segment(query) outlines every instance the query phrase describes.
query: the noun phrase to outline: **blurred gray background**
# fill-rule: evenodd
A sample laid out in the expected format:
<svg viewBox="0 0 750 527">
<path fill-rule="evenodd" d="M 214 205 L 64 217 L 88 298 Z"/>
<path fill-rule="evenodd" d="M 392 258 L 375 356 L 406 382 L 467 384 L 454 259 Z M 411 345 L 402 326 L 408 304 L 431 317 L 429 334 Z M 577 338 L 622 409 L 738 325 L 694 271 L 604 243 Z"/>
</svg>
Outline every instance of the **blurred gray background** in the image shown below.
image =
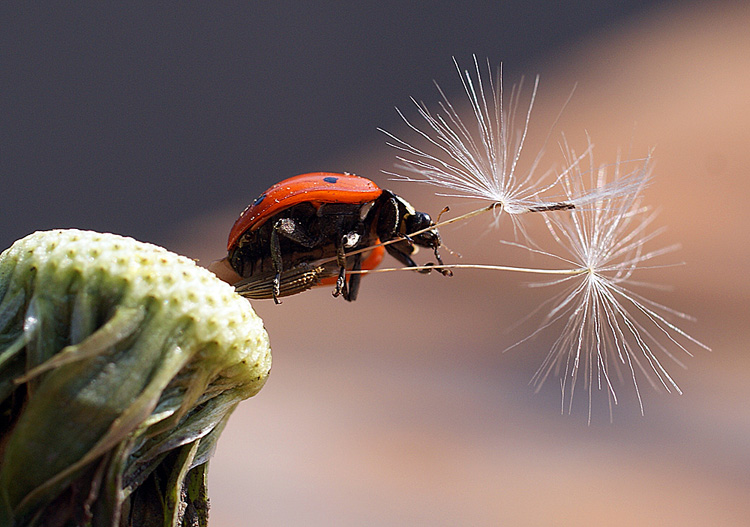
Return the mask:
<svg viewBox="0 0 750 527">
<path fill-rule="evenodd" d="M 509 70 L 519 72 L 554 48 L 643 13 L 644 2 L 623 1 L 558 3 L 533 1 L 491 2 L 289 2 L 142 3 L 138 5 L 85 2 L 66 8 L 5 2 L 0 10 L 0 171 L 4 198 L 0 213 L 0 247 L 34 230 L 62 227 L 77 227 L 121 233 L 164 245 L 181 221 L 228 206 L 238 211 L 271 183 L 288 176 L 313 170 L 360 171 L 357 159 L 344 157 L 336 167 L 329 159 L 382 139 L 375 127 L 393 128 L 398 121 L 393 107 L 407 105 L 409 96 L 433 96 L 432 80 L 453 80 L 450 56 L 468 61 L 472 53 L 504 61 Z"/>
<path fill-rule="evenodd" d="M 694 358 L 678 353 L 686 368 L 664 361 L 684 391 L 682 396 L 655 391 L 641 381 L 646 416 L 641 416 L 629 382 L 617 386 L 620 401 L 611 424 L 603 394 L 596 394 L 592 425 L 586 426 L 586 394 L 580 390 L 571 415 L 560 415 L 560 385 L 552 378 L 536 395 L 529 381 L 557 335 L 547 332 L 508 352 L 501 352 L 539 326 L 542 314 L 518 324 L 549 296 L 549 291 L 525 288 L 529 278 L 462 271 L 451 279 L 403 273 L 366 277 L 356 304 L 334 299 L 324 288 L 286 299 L 282 305 L 254 302 L 271 336 L 275 367 L 264 390 L 238 408 L 223 435 L 211 469 L 212 526 L 363 525 L 392 526 L 747 525 L 750 514 L 750 352 L 750 279 L 750 207 L 750 5 L 733 2 L 522 2 L 404 5 L 383 2 L 326 4 L 118 9 L 88 6 L 62 12 L 3 7 L 0 170 L 5 195 L 0 226 L 3 247 L 34 229 L 77 227 L 117 232 L 161 244 L 206 263 L 223 255 L 228 229 L 243 207 L 272 182 L 304 171 L 356 171 L 405 196 L 417 207 L 433 214 L 454 201 L 434 196 L 429 188 L 390 182 L 380 172 L 395 163 L 378 126 L 412 139 L 392 107 L 414 117 L 410 95 L 436 106 L 435 78 L 459 108 L 467 106 L 450 57 L 469 67 L 472 53 L 504 64 L 506 86 L 542 74 L 525 163 L 532 161 L 574 86 L 575 94 L 553 131 L 542 167 L 561 166 L 560 131 L 581 152 L 590 132 L 598 162 L 642 156 L 654 147 L 655 173 L 646 201 L 661 211 L 655 225 L 669 228 L 650 248 L 680 243 L 683 248 L 660 261 L 687 265 L 645 271 L 637 278 L 674 289 L 642 291 L 652 299 L 698 318 L 679 325 L 715 350 L 711 354 L 693 346 Z M 481 219 L 443 229 L 444 241 L 468 262 L 543 264 L 496 242 L 513 237 L 507 221 L 494 231 Z M 544 230 L 540 220 L 528 219 L 532 236 Z"/>
</svg>

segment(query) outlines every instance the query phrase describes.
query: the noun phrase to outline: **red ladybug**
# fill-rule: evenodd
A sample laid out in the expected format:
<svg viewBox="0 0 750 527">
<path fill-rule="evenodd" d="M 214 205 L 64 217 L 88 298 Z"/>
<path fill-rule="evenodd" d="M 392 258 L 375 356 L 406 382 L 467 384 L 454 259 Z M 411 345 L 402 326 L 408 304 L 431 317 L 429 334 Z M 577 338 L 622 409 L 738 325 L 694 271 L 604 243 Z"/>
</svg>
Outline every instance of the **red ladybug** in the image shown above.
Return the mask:
<svg viewBox="0 0 750 527">
<path fill-rule="evenodd" d="M 228 256 L 225 262 L 242 279 L 234 284 L 239 293 L 250 298 L 272 298 L 279 304 L 279 297 L 295 294 L 315 286 L 330 283 L 335 284 L 334 296 L 342 295 L 349 302 L 357 298 L 361 274 L 346 275 L 347 270 L 373 269 L 382 261 L 385 250 L 406 266 L 417 266 L 411 256 L 418 245 L 432 249 L 439 265 L 443 263 L 438 252 L 441 242 L 439 234 L 428 214 L 416 211 L 410 204 L 390 191 L 382 189 L 368 179 L 350 174 L 318 172 L 295 176 L 273 185 L 244 210 L 232 228 L 228 240 Z M 394 239 L 400 241 L 349 256 L 345 254 Z M 446 276 L 451 271 L 437 268 Z M 409 234 L 428 229 L 418 234 Z"/>
</svg>

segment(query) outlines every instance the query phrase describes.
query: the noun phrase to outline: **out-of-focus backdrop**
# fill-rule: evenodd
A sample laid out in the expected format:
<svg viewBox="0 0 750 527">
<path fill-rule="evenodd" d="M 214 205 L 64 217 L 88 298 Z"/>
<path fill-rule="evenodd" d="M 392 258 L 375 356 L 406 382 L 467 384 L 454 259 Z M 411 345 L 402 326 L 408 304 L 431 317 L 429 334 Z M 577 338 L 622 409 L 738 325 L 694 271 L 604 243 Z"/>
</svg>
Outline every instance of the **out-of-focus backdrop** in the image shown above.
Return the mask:
<svg viewBox="0 0 750 527">
<path fill-rule="evenodd" d="M 642 384 L 645 417 L 626 382 L 611 423 L 606 405 L 596 404 L 591 426 L 586 426 L 586 397 L 578 397 L 571 415 L 560 415 L 560 387 L 554 379 L 536 393 L 528 383 L 555 337 L 548 334 L 501 353 L 534 329 L 541 317 L 517 324 L 547 297 L 515 276 L 462 271 L 452 278 L 399 274 L 366 277 L 356 304 L 334 299 L 325 288 L 287 299 L 280 305 L 254 303 L 272 338 L 274 370 L 262 393 L 238 407 L 223 436 L 211 468 L 212 526 L 265 525 L 746 525 L 750 516 L 750 352 L 749 207 L 750 173 L 750 7 L 732 3 L 536 2 L 471 3 L 408 7 L 399 2 L 335 3 L 114 8 L 94 4 L 61 11 L 32 7 L 2 8 L 0 115 L 1 247 L 34 230 L 66 226 L 111 231 L 158 243 L 207 263 L 223 254 L 227 231 L 241 209 L 272 182 L 304 171 L 356 171 L 398 191 L 420 209 L 434 213 L 454 201 L 433 196 L 429 188 L 390 182 L 379 171 L 393 167 L 394 157 L 376 126 L 412 138 L 392 107 L 414 116 L 410 95 L 434 107 L 437 80 L 458 107 L 466 106 L 450 57 L 469 67 L 472 53 L 504 64 L 506 86 L 542 74 L 527 153 L 534 156 L 576 83 L 574 93 L 548 143 L 544 166 L 561 166 L 560 131 L 580 151 L 590 133 L 598 162 L 642 156 L 655 147 L 655 179 L 648 191 L 648 203 L 662 209 L 656 223 L 669 227 L 657 242 L 683 246 L 663 260 L 687 265 L 650 271 L 643 279 L 675 286 L 673 291 L 651 291 L 651 298 L 698 318 L 680 326 L 715 350 L 681 358 L 688 368 L 670 367 L 685 395 L 669 395 Z M 527 262 L 497 241 L 513 235 L 505 224 L 493 232 L 482 219 L 443 229 L 444 241 L 467 261 Z"/>
</svg>

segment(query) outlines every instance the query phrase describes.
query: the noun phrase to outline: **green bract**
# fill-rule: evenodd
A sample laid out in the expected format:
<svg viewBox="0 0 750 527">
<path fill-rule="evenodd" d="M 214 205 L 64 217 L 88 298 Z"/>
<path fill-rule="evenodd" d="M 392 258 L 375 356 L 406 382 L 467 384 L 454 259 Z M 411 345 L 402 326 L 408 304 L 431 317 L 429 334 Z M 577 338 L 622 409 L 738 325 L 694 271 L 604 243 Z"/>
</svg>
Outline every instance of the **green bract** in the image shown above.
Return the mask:
<svg viewBox="0 0 750 527">
<path fill-rule="evenodd" d="M 108 525 L 197 525 L 206 523 L 205 475 L 207 461 L 226 420 L 238 402 L 259 392 L 272 365 L 267 333 L 248 302 L 212 274 L 189 260 L 159 247 L 115 235 L 73 230 L 59 230 L 35 233 L 15 243 L 0 256 L 0 525 L 59 525 Z"/>
</svg>

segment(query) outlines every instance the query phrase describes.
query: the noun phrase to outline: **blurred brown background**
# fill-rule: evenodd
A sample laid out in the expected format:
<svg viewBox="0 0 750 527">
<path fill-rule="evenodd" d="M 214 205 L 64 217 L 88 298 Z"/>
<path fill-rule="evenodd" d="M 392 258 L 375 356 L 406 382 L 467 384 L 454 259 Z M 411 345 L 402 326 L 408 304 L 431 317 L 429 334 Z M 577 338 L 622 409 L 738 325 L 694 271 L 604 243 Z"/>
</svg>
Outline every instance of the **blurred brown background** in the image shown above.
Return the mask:
<svg viewBox="0 0 750 527">
<path fill-rule="evenodd" d="M 397 105 L 413 116 L 409 94 L 432 105 L 438 98 L 430 79 L 436 78 L 455 101 L 463 101 L 450 59 L 452 53 L 468 68 L 471 51 L 505 65 L 507 85 L 540 72 L 541 84 L 527 154 L 533 156 L 575 83 L 577 88 L 548 145 L 545 167 L 562 164 L 557 145 L 561 130 L 578 150 L 585 148 L 585 132 L 591 134 L 598 162 L 643 155 L 654 146 L 656 173 L 647 201 L 662 210 L 656 224 L 669 226 L 654 246 L 680 242 L 683 249 L 662 259 L 687 265 L 650 271 L 642 279 L 675 286 L 673 291 L 649 293 L 652 298 L 698 318 L 679 325 L 715 350 L 711 354 L 694 347 L 684 370 L 665 361 L 685 393 L 681 396 L 655 392 L 642 382 L 646 416 L 641 417 L 630 386 L 619 386 L 620 401 L 611 424 L 605 404 L 596 405 L 591 426 L 586 426 L 586 397 L 578 397 L 571 416 L 560 414 L 558 381 L 548 382 L 537 395 L 528 383 L 555 336 L 548 334 L 503 354 L 502 350 L 534 329 L 539 316 L 518 328 L 513 326 L 548 296 L 524 286 L 528 278 L 464 271 L 451 278 L 397 274 L 367 277 L 356 304 L 335 300 L 325 288 L 287 299 L 281 306 L 256 302 L 272 340 L 275 367 L 265 389 L 238 409 L 223 436 L 211 468 L 212 526 L 397 525 L 748 525 L 750 521 L 750 412 L 748 408 L 750 283 L 747 277 L 750 173 L 750 7 L 732 3 L 675 3 L 650 6 L 614 2 L 593 12 L 583 3 L 571 3 L 560 11 L 532 6 L 499 11 L 483 7 L 406 13 L 393 6 L 343 13 L 314 30 L 322 11 L 301 12 L 289 5 L 289 19 L 270 13 L 213 12 L 204 24 L 227 25 L 225 33 L 179 23 L 168 13 L 153 19 L 154 42 L 134 40 L 146 60 L 144 70 L 165 69 L 163 85 L 151 86 L 126 59 L 121 89 L 131 97 L 120 98 L 99 142 L 59 143 L 87 103 L 109 108 L 111 101 L 64 86 L 83 107 L 31 106 L 52 124 L 46 130 L 2 128 L 3 179 L 7 203 L 2 224 L 5 246 L 26 232 L 59 225 L 120 231 L 208 262 L 222 253 L 228 229 L 244 205 L 274 180 L 308 170 L 347 170 L 367 175 L 405 196 L 420 209 L 435 213 L 451 201 L 432 196 L 429 188 L 391 183 L 379 173 L 395 161 L 375 126 L 408 136 L 391 107 Z M 443 229 L 444 241 L 470 261 L 517 262 L 524 258 L 496 242 L 511 235 L 508 228 L 487 232 L 485 221 Z M 160 45 L 189 34 L 220 51 L 250 45 L 244 59 L 217 64 L 200 54 Z M 82 38 L 78 48 L 54 51 L 53 60 L 101 60 L 133 52 L 89 49 Z M 95 13 L 110 22 L 95 31 L 104 42 L 127 33 L 135 15 Z M 203 81 L 178 106 L 167 104 L 178 84 Z M 28 89 L 2 94 L 16 110 L 35 96 Z M 345 44 L 365 40 L 378 28 L 391 28 L 369 44 L 377 53 Z M 131 160 L 124 166 L 100 157 L 103 144 Z M 280 40 L 292 33 L 312 39 L 282 51 Z M 52 66 L 40 87 L 29 74 L 24 80 L 41 91 L 56 78 Z M 240 85 L 226 84 L 225 71 L 241 71 Z M 148 133 L 169 142 L 163 151 Z M 166 80 L 171 67 L 185 76 Z M 96 81 L 96 67 L 80 71 Z M 66 24 L 83 24 L 72 14 Z M 154 107 L 132 107 L 146 100 Z"/>
</svg>

